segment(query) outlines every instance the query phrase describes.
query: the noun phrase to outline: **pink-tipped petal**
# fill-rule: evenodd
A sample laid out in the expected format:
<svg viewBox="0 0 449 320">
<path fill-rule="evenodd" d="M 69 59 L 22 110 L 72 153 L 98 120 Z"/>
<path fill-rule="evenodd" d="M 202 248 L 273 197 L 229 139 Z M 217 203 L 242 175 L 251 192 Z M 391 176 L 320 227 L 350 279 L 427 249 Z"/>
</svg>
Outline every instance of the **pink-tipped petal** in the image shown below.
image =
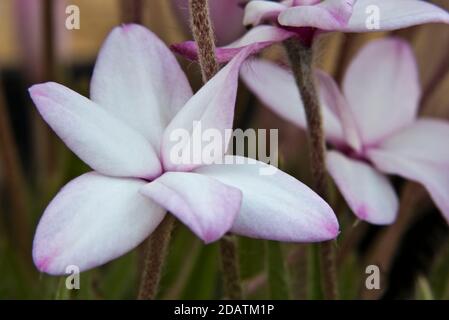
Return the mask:
<svg viewBox="0 0 449 320">
<path fill-rule="evenodd" d="M 90 100 L 63 86 L 55 83 L 47 83 L 32 86 L 29 90 L 31 97 L 43 118 L 73 152 L 96 171 L 106 175 L 126 177 L 152 178 L 160 174 L 162 169 L 158 158 L 151 144 L 139 133 L 104 110 Z"/>
<path fill-rule="evenodd" d="M 233 42 L 221 48 L 224 50 L 226 49 L 241 48 L 257 43 L 266 43 L 267 46 L 272 44 L 276 42 L 281 42 L 295 35 L 295 33 L 287 31 L 281 28 L 274 26 L 266 25 L 262 25 L 253 28 L 246 33 L 245 35 Z"/>
<path fill-rule="evenodd" d="M 195 41 L 194 41 L 188 40 L 190 41 L 185 41 L 180 43 L 172 44 L 170 47 L 172 51 L 178 54 L 191 61 L 198 61 L 198 48 Z M 227 61 L 220 60 L 222 59 L 221 55 L 217 52 L 218 49 L 216 49 L 216 53 L 217 60 L 220 64 Z"/>
<path fill-rule="evenodd" d="M 306 118 L 303 103 L 301 98 L 294 78 L 290 71 L 272 62 L 265 60 L 258 59 L 247 62 L 242 66 L 241 73 L 241 77 L 250 90 L 271 110 L 284 119 L 296 125 L 301 128 L 306 128 Z M 336 115 L 326 102 L 326 97 L 322 96 L 323 107 L 322 109 L 326 136 L 333 142 L 340 143 L 344 141 L 344 137 L 340 123 Z M 323 90 L 322 94 L 326 93 Z"/>
<path fill-rule="evenodd" d="M 330 151 L 327 157 L 327 165 L 329 172 L 348 205 L 357 217 L 365 221 L 375 224 L 384 225 L 393 223 L 396 218 L 398 211 L 398 198 L 391 184 L 386 177 L 367 164 L 360 161 L 351 159 L 335 151 Z"/>
<path fill-rule="evenodd" d="M 162 41 L 149 30 L 141 26 L 132 24 L 114 28 L 103 45 L 98 57 L 91 82 L 91 99 L 145 136 L 151 143 L 155 149 L 159 152 L 162 135 L 166 126 L 191 96 L 192 92 L 187 79 L 174 56 Z"/>
<path fill-rule="evenodd" d="M 338 118 L 347 144 L 356 151 L 360 151 L 362 148 L 362 144 L 356 123 L 352 111 L 349 107 L 345 97 L 344 97 L 334 79 L 326 73 L 320 70 L 316 70 L 315 74 L 320 92 L 321 102 L 324 110 L 330 110 Z M 335 123 L 331 128 L 338 127 Z M 331 135 L 335 136 L 336 134 Z"/>
<path fill-rule="evenodd" d="M 279 14 L 278 21 L 282 26 L 299 27 L 312 27 L 328 31 L 337 30 L 347 25 L 352 13 L 355 0 L 326 0 L 317 4 L 311 5 L 294 6 L 285 10 Z"/>
<path fill-rule="evenodd" d="M 253 53 L 260 51 L 273 44 L 279 42 L 281 42 L 295 35 L 294 33 L 274 26 L 262 25 L 263 26 L 258 26 L 252 29 L 239 39 L 232 43 L 226 46 L 216 48 L 216 55 L 218 63 L 226 63 L 236 56 L 237 54 L 248 46 L 253 45 L 258 45 L 253 48 Z M 171 46 L 172 50 L 190 60 L 194 61 L 198 60 L 198 49 L 196 43 L 193 41 L 188 41 L 177 44 Z"/>
<path fill-rule="evenodd" d="M 247 57 L 254 52 L 254 46 L 249 46 L 242 51 L 199 90 L 180 111 L 166 129 L 163 136 L 162 153 L 162 160 L 165 170 L 172 171 L 189 171 L 202 164 L 209 163 L 222 158 L 227 149 L 230 136 L 225 132 L 233 127 L 234 112 L 238 82 L 238 77 L 240 66 Z M 210 159 L 206 160 L 202 152 L 213 144 L 215 150 L 209 154 Z M 204 134 L 219 134 L 208 138 L 212 141 L 204 141 Z"/>
<path fill-rule="evenodd" d="M 244 25 L 257 25 L 266 20 L 271 20 L 276 21 L 277 16 L 283 11 L 288 8 L 285 4 L 262 0 L 253 0 L 248 3 L 245 8 L 245 12 L 243 22 Z"/>
<path fill-rule="evenodd" d="M 241 190 L 243 195 L 240 212 L 235 221 L 231 231 L 237 234 L 255 238 L 292 242 L 312 242 L 328 240 L 336 237 L 339 232 L 339 225 L 334 213 L 327 203 L 309 188 L 294 178 L 274 167 L 255 160 L 236 156 L 227 156 L 224 164 L 217 164 L 205 166 L 195 169 L 195 172 L 214 178 L 226 184 Z"/>
<path fill-rule="evenodd" d="M 159 225 L 165 214 L 165 210 L 138 192 L 145 182 L 135 179 L 111 178 L 94 173 L 87 173 L 71 181 L 59 192 L 46 209 L 38 225 L 33 244 L 33 259 L 36 266 L 40 271 L 54 275 L 64 275 L 68 266 L 77 266 L 81 272 L 101 265 L 122 255 L 136 247 Z"/>
<path fill-rule="evenodd" d="M 226 185 L 215 179 L 195 173 L 177 172 L 167 172 L 157 179 L 141 188 L 141 193 L 148 197 L 166 209 L 173 214 L 185 224 L 200 238 L 206 243 L 210 243 L 215 241 L 222 237 L 231 227 L 240 209 L 242 195 L 240 190 Z"/>
<path fill-rule="evenodd" d="M 449 149 L 447 146 L 447 140 L 449 136 L 449 122 L 440 120 L 422 119 L 383 142 L 378 148 L 368 151 L 368 155 L 377 167 L 384 172 L 390 174 L 395 174 L 422 184 L 427 189 L 435 203 L 449 223 Z"/>
<path fill-rule="evenodd" d="M 429 23 L 449 23 L 449 13 L 442 9 L 428 2 L 419 0 L 357 0 L 354 6 L 352 15 L 347 25 L 339 29 L 339 31 L 350 32 L 366 32 L 387 31 L 405 28 L 412 26 Z M 378 25 L 376 20 L 378 17 Z"/>
<path fill-rule="evenodd" d="M 405 41 L 394 38 L 372 41 L 362 49 L 349 66 L 343 82 L 343 89 L 357 126 L 364 145 L 372 145 L 380 142 L 381 140 L 411 123 L 415 120 L 420 97 L 420 88 L 417 64 L 411 48 Z"/>
</svg>

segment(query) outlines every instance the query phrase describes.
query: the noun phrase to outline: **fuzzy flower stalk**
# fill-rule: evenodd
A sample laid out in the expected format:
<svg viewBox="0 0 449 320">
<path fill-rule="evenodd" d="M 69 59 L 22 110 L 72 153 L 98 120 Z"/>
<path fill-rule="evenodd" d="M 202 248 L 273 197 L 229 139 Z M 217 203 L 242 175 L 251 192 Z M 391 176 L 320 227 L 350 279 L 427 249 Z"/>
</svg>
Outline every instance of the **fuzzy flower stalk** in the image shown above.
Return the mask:
<svg viewBox="0 0 449 320">
<path fill-rule="evenodd" d="M 208 81 L 219 71 L 219 66 L 215 56 L 215 42 L 209 10 L 209 5 L 207 0 L 189 0 L 191 26 L 192 32 L 199 49 L 199 61 L 204 82 Z M 243 298 L 242 287 L 241 288 L 237 247 L 233 238 L 230 236 L 220 240 L 220 249 L 224 283 L 225 291 L 225 296 L 231 299 L 235 300 Z"/>
</svg>

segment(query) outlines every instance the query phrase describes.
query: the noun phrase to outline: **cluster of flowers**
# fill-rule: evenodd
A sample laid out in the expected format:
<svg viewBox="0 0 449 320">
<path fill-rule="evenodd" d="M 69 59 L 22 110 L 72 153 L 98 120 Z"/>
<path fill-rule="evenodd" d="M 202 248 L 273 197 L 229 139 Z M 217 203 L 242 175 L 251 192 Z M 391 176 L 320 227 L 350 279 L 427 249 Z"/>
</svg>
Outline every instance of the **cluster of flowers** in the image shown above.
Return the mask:
<svg viewBox="0 0 449 320">
<path fill-rule="evenodd" d="M 272 175 L 259 175 L 260 169 L 269 165 L 255 161 L 226 161 L 222 164 L 173 164 L 169 156 L 173 143 L 169 138 L 171 132 L 180 128 L 193 133 L 192 123 L 200 122 L 203 127 L 223 131 L 232 129 L 239 73 L 250 89 L 274 112 L 302 128 L 306 127 L 304 109 L 292 73 L 270 61 L 246 59 L 251 55 L 272 44 L 291 38 L 309 46 L 322 32 L 368 32 L 365 23 L 367 5 L 377 5 L 381 12 L 379 24 L 381 30 L 392 30 L 430 22 L 449 23 L 449 14 L 436 6 L 420 0 L 288 0 L 280 3 L 269 1 L 250 1 L 245 10 L 244 23 L 255 26 L 232 45 L 218 48 L 216 54 L 219 62 L 229 62 L 195 94 L 173 54 L 158 37 L 142 26 L 128 25 L 115 28 L 104 43 L 98 58 L 91 83 L 91 95 L 88 99 L 61 85 L 54 83 L 39 84 L 30 88 L 30 94 L 41 115 L 72 151 L 94 170 L 71 181 L 59 192 L 47 208 L 38 226 L 34 242 L 33 257 L 38 270 L 51 274 L 63 274 L 67 265 L 77 265 L 83 270 L 99 266 L 133 249 L 154 231 L 168 211 L 189 227 L 196 235 L 207 243 L 215 241 L 228 232 L 250 237 L 290 242 L 314 242 L 334 239 L 339 234 L 339 224 L 333 211 L 327 203 L 303 183 L 279 170 Z M 351 209 L 361 219 L 376 224 L 388 224 L 394 221 L 398 211 L 398 197 L 385 174 L 394 174 L 423 184 L 442 213 L 449 219 L 449 149 L 445 147 L 444 137 L 449 137 L 449 122 L 433 119 L 416 119 L 421 92 L 416 62 L 409 44 L 395 37 L 370 42 L 355 58 L 347 70 L 341 91 L 331 76 L 317 69 L 315 74 L 323 111 L 326 138 L 334 148 L 327 156 L 328 170 Z M 189 58 L 196 59 L 196 44 L 187 41 L 172 48 Z M 187 143 L 182 152 L 189 152 Z"/>
</svg>

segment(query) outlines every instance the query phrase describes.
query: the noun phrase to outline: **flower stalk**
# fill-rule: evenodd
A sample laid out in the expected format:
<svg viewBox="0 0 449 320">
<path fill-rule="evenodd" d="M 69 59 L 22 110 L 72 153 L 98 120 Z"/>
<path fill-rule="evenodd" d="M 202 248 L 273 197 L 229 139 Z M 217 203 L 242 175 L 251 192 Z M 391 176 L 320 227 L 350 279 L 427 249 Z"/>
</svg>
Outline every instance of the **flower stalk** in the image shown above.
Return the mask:
<svg viewBox="0 0 449 320">
<path fill-rule="evenodd" d="M 191 27 L 194 39 L 198 46 L 198 54 L 203 80 L 204 83 L 211 79 L 219 70 L 219 66 L 215 54 L 215 42 L 212 24 L 210 18 L 208 0 L 189 0 L 191 19 Z"/>
<path fill-rule="evenodd" d="M 240 278 L 239 266 L 238 261 L 238 255 L 236 243 L 234 237 L 230 235 L 225 235 L 220 241 L 220 252 L 222 268 L 224 272 L 223 276 L 224 278 L 225 293 L 226 297 L 232 300 L 241 300 L 243 297 L 243 293 Z"/>
<path fill-rule="evenodd" d="M 189 0 L 191 20 L 191 27 L 194 38 L 198 46 L 198 55 L 204 84 L 211 79 L 219 70 L 219 66 L 215 54 L 215 42 L 212 24 L 210 18 L 208 0 Z M 220 241 L 220 251 L 224 282 L 225 292 L 225 296 L 230 299 L 237 300 L 243 298 L 242 288 L 240 278 L 237 247 L 235 241 L 232 236 L 225 236 Z"/>
<path fill-rule="evenodd" d="M 138 300 L 154 300 L 157 294 L 161 277 L 161 272 L 167 255 L 173 229 L 174 229 L 175 219 L 172 215 L 168 214 L 167 215 L 151 236 L 149 237 L 145 257 L 142 276 L 138 296 Z"/>
<path fill-rule="evenodd" d="M 313 47 L 304 45 L 296 39 L 292 38 L 284 42 L 285 48 L 289 57 L 293 73 L 304 104 L 308 127 L 308 131 L 310 159 L 313 183 L 314 190 L 324 199 L 328 199 L 328 191 L 325 154 L 326 155 L 325 140 L 321 110 L 318 96 L 314 80 L 312 62 L 313 64 Z M 323 285 L 326 299 L 337 299 L 337 282 L 336 277 L 335 254 L 332 242 L 323 242 L 321 245 L 321 262 Z"/>
</svg>

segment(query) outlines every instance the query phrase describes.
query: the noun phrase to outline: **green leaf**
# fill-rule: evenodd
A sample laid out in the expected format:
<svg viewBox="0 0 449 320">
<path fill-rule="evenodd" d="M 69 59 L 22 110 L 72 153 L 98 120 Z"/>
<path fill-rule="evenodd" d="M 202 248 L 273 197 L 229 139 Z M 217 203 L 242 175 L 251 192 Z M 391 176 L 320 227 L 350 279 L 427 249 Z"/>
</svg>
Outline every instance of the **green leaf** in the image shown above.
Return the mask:
<svg viewBox="0 0 449 320">
<path fill-rule="evenodd" d="M 429 282 L 425 276 L 421 275 L 419 275 L 417 281 L 417 299 L 420 300 L 434 300 L 434 295 L 430 286 Z"/>
<path fill-rule="evenodd" d="M 90 286 L 95 297 L 95 298 L 112 299 L 135 299 L 137 291 L 137 282 L 140 277 L 138 273 L 138 249 L 137 249 L 113 261 L 104 267 L 100 269 L 100 273 L 92 275 Z"/>
<path fill-rule="evenodd" d="M 348 255 L 339 269 L 339 277 L 338 279 L 340 299 L 345 300 L 356 299 L 358 294 L 359 290 L 360 283 L 363 283 L 364 279 L 362 276 L 364 272 L 361 268 L 358 262 L 355 254 L 352 253 Z"/>
<path fill-rule="evenodd" d="M 175 229 L 174 229 L 167 259 L 163 272 L 160 287 L 159 297 L 165 299 L 179 299 L 183 291 L 185 290 L 199 257 L 203 246 L 201 242 L 190 230 L 180 223 L 176 223 Z"/>
<path fill-rule="evenodd" d="M 264 271 L 265 249 L 265 245 L 264 241 L 242 237 L 238 237 L 238 245 L 239 259 L 241 280 L 249 279 L 259 274 Z"/>
<path fill-rule="evenodd" d="M 71 298 L 71 291 L 66 288 L 66 278 L 64 277 L 59 277 L 58 287 L 57 288 L 55 296 L 55 300 L 70 300 Z"/>
<path fill-rule="evenodd" d="M 281 243 L 273 241 L 266 241 L 267 249 L 267 264 L 268 280 L 270 296 L 271 299 L 289 299 L 289 290 L 287 276 L 287 270 L 285 266 L 285 263 L 282 250 Z"/>
<path fill-rule="evenodd" d="M 221 293 L 218 289 L 219 279 L 219 271 L 220 269 L 218 251 L 218 243 L 207 245 L 202 247 L 201 252 L 197 260 L 191 277 L 182 296 L 183 299 L 217 299 L 221 298 Z M 178 268 L 182 268 L 181 264 Z"/>
<path fill-rule="evenodd" d="M 324 299 L 323 288 L 322 290 L 321 281 L 320 256 L 320 251 L 319 244 L 310 244 L 309 249 L 309 253 L 308 251 L 309 256 L 307 260 L 308 262 L 307 275 L 308 295 L 309 299 L 314 300 L 320 300 Z"/>
</svg>

